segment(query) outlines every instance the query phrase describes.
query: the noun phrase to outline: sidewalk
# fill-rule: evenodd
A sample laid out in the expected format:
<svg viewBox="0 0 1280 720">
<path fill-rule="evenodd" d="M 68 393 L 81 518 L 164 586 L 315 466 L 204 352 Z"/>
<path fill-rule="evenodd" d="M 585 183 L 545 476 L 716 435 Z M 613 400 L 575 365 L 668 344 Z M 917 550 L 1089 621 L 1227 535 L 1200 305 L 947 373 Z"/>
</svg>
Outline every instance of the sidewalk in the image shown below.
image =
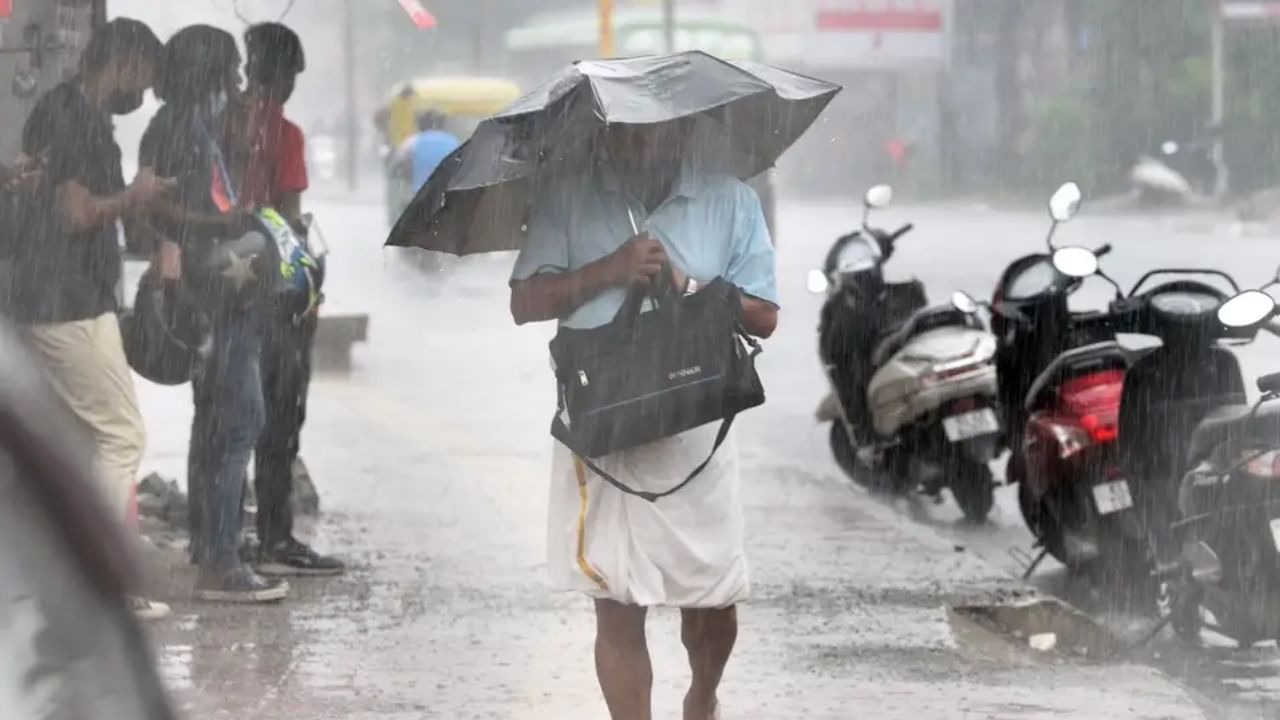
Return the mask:
<svg viewBox="0 0 1280 720">
<path fill-rule="evenodd" d="M 585 599 L 550 592 L 543 562 L 550 442 L 546 429 L 552 398 L 545 347 L 552 327 L 512 327 L 506 304 L 504 263 L 469 264 L 441 288 L 369 249 L 381 218 L 379 206 L 324 208 L 325 230 L 336 251 L 326 292 L 371 314 L 376 331 L 357 351 L 356 373 L 347 379 L 321 377 L 314 383 L 302 451 L 323 498 L 316 546 L 348 557 L 353 569 L 342 579 L 296 580 L 288 602 L 265 608 L 194 606 L 186 600 L 192 572 L 173 551 L 154 572 L 175 616 L 155 627 L 165 674 L 191 719 L 398 720 L 485 718 L 596 720 L 605 716 L 592 664 L 593 617 Z M 1201 718 L 1202 711 L 1188 694 L 1154 670 L 1128 665 L 1084 664 L 1028 654 L 1021 643 L 952 632 L 947 606 L 1013 600 L 1018 588 L 1005 573 L 839 480 L 821 427 L 811 417 L 818 397 L 811 318 L 801 283 L 791 282 L 784 302 L 793 319 L 772 340 L 762 362 L 771 401 L 738 422 L 754 587 L 753 601 L 742 609 L 742 634 L 722 692 L 724 720 L 971 719 Z M 140 388 L 151 441 L 143 471 L 183 478 L 190 413 L 189 388 Z M 655 718 L 677 718 L 688 672 L 675 612 L 656 612 L 649 626 L 655 669 Z M 798 241 L 783 247 L 782 276 L 801 279 L 813 253 Z"/>
<path fill-rule="evenodd" d="M 175 603 L 175 618 L 157 627 L 164 672 L 191 718 L 292 718 L 600 718 L 603 712 L 591 663 L 592 619 L 586 601 L 547 591 L 541 557 L 546 458 L 536 453 L 493 457 L 461 436 L 443 432 L 408 402 L 353 383 L 321 381 L 316 385 L 307 459 L 317 469 L 327 514 L 319 531 L 321 546 L 350 553 L 355 567 L 345 579 L 294 582 L 295 596 L 283 605 L 257 609 L 193 606 L 183 599 L 191 573 L 176 555 L 169 556 L 163 598 Z M 1202 718 L 1188 696 L 1161 675 L 1144 667 L 1045 661 L 983 643 L 958 642 L 948 620 L 947 605 L 1011 600 L 1018 590 L 1000 571 L 840 484 L 779 464 L 748 485 L 751 553 L 755 566 L 754 600 L 742 610 L 743 633 L 722 694 L 725 718 Z M 650 625 L 656 673 L 655 710 L 659 717 L 676 717 L 686 671 L 674 612 L 658 612 Z M 178 408 L 144 391 L 147 418 L 170 417 L 154 440 L 147 468 L 170 466 L 183 425 Z M 431 443 L 405 442 L 416 431 L 404 421 L 418 412 Z"/>
</svg>

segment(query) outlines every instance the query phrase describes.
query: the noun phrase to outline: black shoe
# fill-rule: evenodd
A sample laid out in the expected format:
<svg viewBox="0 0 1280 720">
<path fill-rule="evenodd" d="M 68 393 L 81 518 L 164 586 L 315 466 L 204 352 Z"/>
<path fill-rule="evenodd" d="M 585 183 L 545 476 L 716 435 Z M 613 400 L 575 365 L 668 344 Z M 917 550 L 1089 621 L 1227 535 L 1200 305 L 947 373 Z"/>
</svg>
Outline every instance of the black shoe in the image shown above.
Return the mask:
<svg viewBox="0 0 1280 720">
<path fill-rule="evenodd" d="M 328 576 L 339 575 L 345 572 L 345 564 L 336 558 L 318 554 L 307 545 L 294 539 L 273 545 L 270 549 L 264 546 L 259 550 L 256 567 L 261 574 L 272 576 Z"/>
<path fill-rule="evenodd" d="M 281 601 L 287 596 L 289 588 L 287 581 L 276 578 L 265 578 L 246 565 L 239 565 L 231 569 L 224 571 L 202 570 L 195 587 L 194 597 L 199 600 L 211 602 L 238 603 L 269 603 Z"/>
</svg>

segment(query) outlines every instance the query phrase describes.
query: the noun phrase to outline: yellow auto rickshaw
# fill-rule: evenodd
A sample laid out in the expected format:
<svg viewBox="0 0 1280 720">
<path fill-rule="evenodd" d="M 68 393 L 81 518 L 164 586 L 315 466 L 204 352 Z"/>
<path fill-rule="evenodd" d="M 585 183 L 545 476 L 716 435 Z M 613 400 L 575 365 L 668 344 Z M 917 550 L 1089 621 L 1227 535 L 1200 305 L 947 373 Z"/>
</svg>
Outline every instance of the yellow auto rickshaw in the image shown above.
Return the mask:
<svg viewBox="0 0 1280 720">
<path fill-rule="evenodd" d="M 418 116 L 431 110 L 445 117 L 445 130 L 462 140 L 470 136 L 479 122 L 501 110 L 520 97 L 520 89 L 514 82 L 500 78 L 480 77 L 442 77 L 415 80 L 396 87 L 379 111 L 379 122 L 387 142 L 385 162 L 388 173 L 388 210 L 390 222 L 394 223 L 417 191 L 408 180 L 412 174 L 404 165 L 411 162 L 411 153 L 407 152 L 406 141 L 418 132 Z"/>
</svg>

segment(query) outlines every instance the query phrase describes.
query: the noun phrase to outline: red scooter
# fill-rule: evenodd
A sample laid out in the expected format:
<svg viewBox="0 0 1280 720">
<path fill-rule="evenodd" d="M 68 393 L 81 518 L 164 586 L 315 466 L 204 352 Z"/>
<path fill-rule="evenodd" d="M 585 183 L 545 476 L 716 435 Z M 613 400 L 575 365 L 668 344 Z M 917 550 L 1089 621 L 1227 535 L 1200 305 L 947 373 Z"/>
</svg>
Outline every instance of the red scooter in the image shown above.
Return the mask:
<svg viewBox="0 0 1280 720">
<path fill-rule="evenodd" d="M 1058 271 L 1053 258 L 1060 253 L 1077 254 L 1083 249 L 1055 247 L 1050 229 L 1047 253 L 1026 256 L 1013 262 L 1003 274 L 992 304 L 992 327 L 999 340 L 997 363 L 1011 453 L 1006 478 L 1017 485 L 1021 513 L 1042 552 L 1026 571 L 1029 576 L 1045 555 L 1052 555 L 1070 568 L 1082 570 L 1104 557 L 1136 555 L 1144 557 L 1141 530 L 1131 511 L 1133 500 L 1128 483 L 1122 476 L 1116 449 L 1117 420 L 1121 390 L 1130 358 L 1115 340 L 1109 315 L 1101 312 L 1071 312 L 1067 298 L 1079 287 L 1081 278 Z M 1054 227 L 1071 219 L 1079 203 L 1079 188 L 1069 182 L 1049 202 Z M 1096 270 L 1096 256 L 1110 251 L 1106 246 L 1090 256 Z"/>
<path fill-rule="evenodd" d="M 1063 352 L 1034 382 L 1023 405 L 1028 417 L 1019 445 L 1010 461 L 1009 480 L 1018 483 L 1020 508 L 1027 525 L 1043 550 L 1074 570 L 1086 570 L 1102 557 L 1142 555 L 1141 532 L 1132 516 L 1133 496 L 1121 470 L 1116 441 L 1120 399 L 1129 358 L 1115 341 L 1103 341 Z M 1132 528 L 1121 524 L 1130 519 Z"/>
</svg>

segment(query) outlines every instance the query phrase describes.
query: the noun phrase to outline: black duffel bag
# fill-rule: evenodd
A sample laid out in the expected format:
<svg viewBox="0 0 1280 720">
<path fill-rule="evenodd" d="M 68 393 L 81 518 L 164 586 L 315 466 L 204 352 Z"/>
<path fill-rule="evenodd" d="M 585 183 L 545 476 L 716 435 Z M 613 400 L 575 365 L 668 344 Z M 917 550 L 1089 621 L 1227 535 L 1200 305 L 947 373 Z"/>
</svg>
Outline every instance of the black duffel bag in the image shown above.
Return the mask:
<svg viewBox="0 0 1280 720">
<path fill-rule="evenodd" d="M 726 437 L 737 413 L 764 403 L 764 392 L 753 362 L 761 347 L 743 327 L 740 290 L 720 277 L 690 295 L 682 296 L 672 290 L 670 281 L 659 282 L 656 293 L 634 288 L 611 323 L 590 330 L 561 327 L 550 345 L 558 386 L 558 410 L 551 427 L 552 435 L 577 455 L 586 466 L 621 491 L 653 502 L 683 488 L 704 469 Z M 715 421 L 722 423 L 709 456 L 679 484 L 661 494 L 632 489 L 599 468 L 591 459 L 639 446 Z M 646 297 L 655 307 L 642 313 Z"/>
</svg>

